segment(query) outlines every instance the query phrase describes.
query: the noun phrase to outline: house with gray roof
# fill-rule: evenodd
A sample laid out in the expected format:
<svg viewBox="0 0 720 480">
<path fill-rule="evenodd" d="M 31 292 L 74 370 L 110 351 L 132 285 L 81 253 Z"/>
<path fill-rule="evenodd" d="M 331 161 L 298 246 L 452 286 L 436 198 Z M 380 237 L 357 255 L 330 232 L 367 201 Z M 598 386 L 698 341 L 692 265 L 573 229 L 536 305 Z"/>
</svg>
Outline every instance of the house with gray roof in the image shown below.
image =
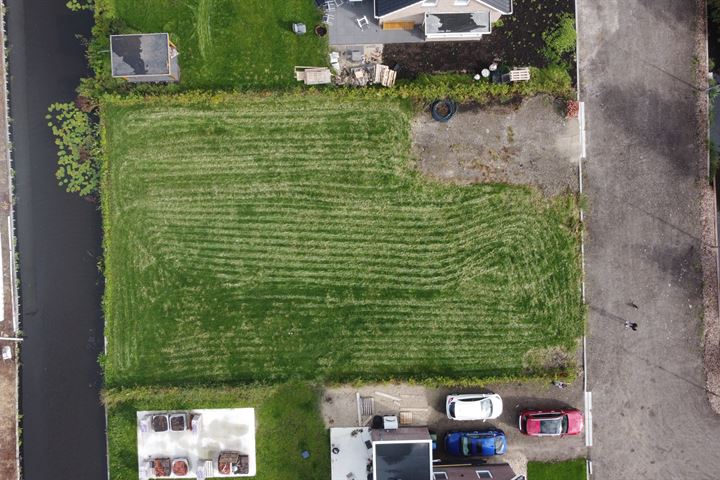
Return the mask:
<svg viewBox="0 0 720 480">
<path fill-rule="evenodd" d="M 425 40 L 463 40 L 478 39 L 487 34 L 491 33 L 493 23 L 500 19 L 504 15 L 512 14 L 512 0 L 374 0 L 374 17 L 383 30 L 392 30 L 396 29 L 407 30 L 423 27 Z"/>
</svg>

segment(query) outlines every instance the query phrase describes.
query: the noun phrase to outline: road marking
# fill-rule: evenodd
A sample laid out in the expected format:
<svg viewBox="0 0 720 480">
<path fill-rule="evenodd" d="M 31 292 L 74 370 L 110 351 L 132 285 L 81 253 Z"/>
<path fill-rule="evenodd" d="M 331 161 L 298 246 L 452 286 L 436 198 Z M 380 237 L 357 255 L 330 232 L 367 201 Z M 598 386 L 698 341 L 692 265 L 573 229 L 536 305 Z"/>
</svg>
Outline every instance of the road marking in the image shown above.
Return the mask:
<svg viewBox="0 0 720 480">
<path fill-rule="evenodd" d="M 5 288 L 3 262 L 2 255 L 2 251 L 0 247 L 0 322 L 4 322 L 5 318 L 5 301 L 4 290 Z M 8 231 L 8 237 L 10 234 Z M 1 232 L 0 235 L 1 238 Z"/>
<path fill-rule="evenodd" d="M 585 105 L 583 101 L 579 101 L 579 122 L 580 132 L 581 154 L 581 158 L 585 159 L 587 155 L 586 154 L 586 144 L 585 109 Z"/>
<path fill-rule="evenodd" d="M 586 391 L 585 394 L 585 441 L 586 447 L 591 447 L 593 443 L 592 432 L 592 392 Z"/>
<path fill-rule="evenodd" d="M 593 472 L 592 469 L 592 461 L 588 459 L 586 461 L 586 477 L 589 479 Z"/>
<path fill-rule="evenodd" d="M 11 290 L 10 294 L 11 304 L 11 308 L 13 323 L 13 328 L 16 333 L 19 329 L 19 313 L 17 297 L 17 292 L 15 286 L 15 252 L 13 246 L 14 233 L 12 215 L 7 215 L 8 227 L 8 276 Z M 4 300 L 3 303 L 2 301 L 4 316 Z M 4 282 L 3 284 L 3 293 L 4 291 Z M 0 272 L 2 271 L 0 266 Z"/>
<path fill-rule="evenodd" d="M 584 384 L 583 388 L 586 393 L 587 393 L 588 389 L 587 374 L 587 336 L 583 336 L 583 378 Z"/>
</svg>

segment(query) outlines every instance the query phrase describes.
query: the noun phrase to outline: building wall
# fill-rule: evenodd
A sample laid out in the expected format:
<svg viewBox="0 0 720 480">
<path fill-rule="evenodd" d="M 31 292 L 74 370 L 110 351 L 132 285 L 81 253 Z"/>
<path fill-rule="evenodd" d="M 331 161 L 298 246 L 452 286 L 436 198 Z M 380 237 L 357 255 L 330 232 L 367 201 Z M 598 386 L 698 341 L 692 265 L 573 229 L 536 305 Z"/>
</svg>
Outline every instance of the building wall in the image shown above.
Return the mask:
<svg viewBox="0 0 720 480">
<path fill-rule="evenodd" d="M 488 464 L 476 466 L 469 466 L 445 467 L 437 465 L 433 467 L 434 474 L 441 472 L 447 473 L 447 480 L 477 480 L 478 478 L 476 471 L 481 470 L 490 471 L 492 475 L 492 480 L 513 480 L 516 476 L 512 468 L 508 463 L 502 464 Z"/>
<path fill-rule="evenodd" d="M 379 20 L 381 24 L 387 22 L 412 22 L 418 25 L 423 23 L 424 19 L 425 12 L 446 13 L 465 13 L 485 11 L 489 11 L 491 22 L 495 22 L 502 16 L 499 12 L 473 0 L 466 6 L 461 6 L 455 5 L 455 0 L 438 0 L 437 6 L 433 7 L 424 6 L 420 3 L 402 9 L 382 17 Z"/>
</svg>

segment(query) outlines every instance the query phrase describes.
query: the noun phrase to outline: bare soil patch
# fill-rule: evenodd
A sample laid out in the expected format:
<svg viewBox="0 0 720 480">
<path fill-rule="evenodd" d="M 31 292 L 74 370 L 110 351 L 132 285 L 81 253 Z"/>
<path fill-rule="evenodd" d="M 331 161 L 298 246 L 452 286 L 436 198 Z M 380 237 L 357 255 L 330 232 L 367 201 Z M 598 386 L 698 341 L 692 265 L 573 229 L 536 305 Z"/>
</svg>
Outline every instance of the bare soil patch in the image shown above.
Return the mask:
<svg viewBox="0 0 720 480">
<path fill-rule="evenodd" d="M 431 178 L 461 184 L 484 183 L 505 183 L 537 186 L 545 195 L 552 196 L 568 191 L 578 191 L 579 128 L 577 119 L 566 119 L 562 113 L 564 107 L 549 96 L 537 96 L 523 100 L 519 106 L 495 106 L 484 108 L 460 106 L 456 115 L 448 123 L 440 123 L 433 120 L 427 111 L 415 118 L 412 124 L 413 150 L 418 159 L 418 168 Z"/>
<path fill-rule="evenodd" d="M 17 434 L 16 427 L 17 422 L 16 413 L 16 368 L 14 360 L 6 361 L 0 360 L 0 479 L 10 479 L 17 478 L 16 438 Z M 11 345 L 13 349 L 13 358 L 16 358 L 17 350 L 17 346 Z M 2 342 L 3 346 L 9 344 L 6 342 Z"/>
</svg>

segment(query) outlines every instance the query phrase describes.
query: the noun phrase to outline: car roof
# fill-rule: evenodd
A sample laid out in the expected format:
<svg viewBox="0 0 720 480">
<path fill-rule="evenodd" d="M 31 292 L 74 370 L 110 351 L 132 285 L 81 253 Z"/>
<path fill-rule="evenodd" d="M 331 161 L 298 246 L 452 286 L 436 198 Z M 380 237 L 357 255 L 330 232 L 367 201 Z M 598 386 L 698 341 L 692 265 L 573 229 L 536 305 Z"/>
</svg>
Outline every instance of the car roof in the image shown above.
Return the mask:
<svg viewBox="0 0 720 480">
<path fill-rule="evenodd" d="M 481 401 L 486 399 L 488 397 L 480 396 L 475 399 L 478 401 L 467 401 L 471 398 L 467 398 L 462 401 L 457 401 L 455 404 L 455 417 L 457 418 L 470 417 L 475 418 L 484 410 L 481 406 Z M 486 400 L 490 401 L 489 399 Z"/>
</svg>

